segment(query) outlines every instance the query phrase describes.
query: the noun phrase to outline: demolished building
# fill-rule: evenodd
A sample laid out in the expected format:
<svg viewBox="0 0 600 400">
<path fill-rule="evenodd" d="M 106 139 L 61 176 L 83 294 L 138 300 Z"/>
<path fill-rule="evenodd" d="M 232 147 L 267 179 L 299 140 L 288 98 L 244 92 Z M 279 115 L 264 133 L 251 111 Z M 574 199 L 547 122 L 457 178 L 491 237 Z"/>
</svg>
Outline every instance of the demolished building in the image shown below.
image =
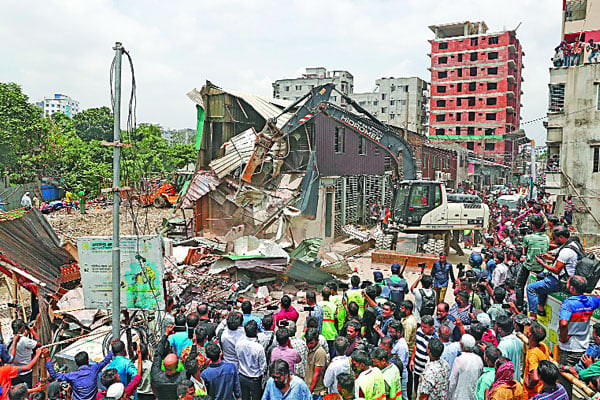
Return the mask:
<svg viewBox="0 0 600 400">
<path fill-rule="evenodd" d="M 187 95 L 194 100 L 200 96 L 206 109 L 199 159 L 200 176 L 210 174 L 221 182 L 215 189 L 201 196 L 186 195 L 186 201 L 195 201 L 195 231 L 210 236 L 226 236 L 233 226 L 244 226 L 241 234 L 283 240 L 294 247 L 305 238 L 322 237 L 325 245 L 343 234 L 342 227 L 354 223 L 369 224 L 369 205 L 373 203 L 387 206 L 391 205 L 393 193 L 392 180 L 392 162 L 389 155 L 378 146 L 338 122 L 319 114 L 290 133 L 282 144 L 274 146 L 270 151 L 269 162 L 263 163 L 253 179 L 260 185 L 241 183 L 241 174 L 253 151 L 257 136 L 269 119 L 277 117 L 277 126 L 281 127 L 292 115 L 288 113 L 279 115 L 288 103 L 281 100 L 269 100 L 233 91 L 226 91 L 208 82 L 200 91 L 194 90 Z"/>
</svg>

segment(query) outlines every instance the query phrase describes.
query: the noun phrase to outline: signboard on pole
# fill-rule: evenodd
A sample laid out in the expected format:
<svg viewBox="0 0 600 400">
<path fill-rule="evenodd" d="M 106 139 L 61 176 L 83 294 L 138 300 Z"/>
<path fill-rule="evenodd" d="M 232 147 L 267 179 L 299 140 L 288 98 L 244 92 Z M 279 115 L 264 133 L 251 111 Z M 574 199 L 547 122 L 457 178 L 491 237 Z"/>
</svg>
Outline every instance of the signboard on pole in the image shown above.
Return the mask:
<svg viewBox="0 0 600 400">
<path fill-rule="evenodd" d="M 147 309 L 154 310 L 163 308 L 164 302 L 163 282 L 164 270 L 162 242 L 160 236 L 121 236 L 120 241 L 120 252 L 121 256 L 120 271 L 120 302 L 121 308 Z M 81 275 L 81 281 L 84 294 L 85 308 L 102 309 L 111 308 L 112 298 L 112 237 L 81 237 L 77 241 Z"/>
</svg>

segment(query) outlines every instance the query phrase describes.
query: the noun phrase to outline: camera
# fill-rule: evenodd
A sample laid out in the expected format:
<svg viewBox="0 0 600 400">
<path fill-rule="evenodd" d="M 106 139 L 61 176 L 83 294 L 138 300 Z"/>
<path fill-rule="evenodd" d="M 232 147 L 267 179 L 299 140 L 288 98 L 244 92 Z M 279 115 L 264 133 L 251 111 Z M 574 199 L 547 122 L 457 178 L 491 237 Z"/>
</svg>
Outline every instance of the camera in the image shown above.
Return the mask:
<svg viewBox="0 0 600 400">
<path fill-rule="evenodd" d="M 422 262 L 418 264 L 418 266 L 421 270 L 421 274 L 423 274 L 425 270 L 426 267 L 426 263 L 424 262 Z"/>
<path fill-rule="evenodd" d="M 287 320 L 282 320 L 278 322 L 278 325 L 281 327 L 287 327 L 289 325 L 289 321 Z"/>
<path fill-rule="evenodd" d="M 303 309 L 305 311 L 310 312 L 314 311 L 314 306 L 304 306 Z"/>
<path fill-rule="evenodd" d="M 347 290 L 349 289 L 349 285 L 346 283 L 339 283 L 338 287 L 343 290 Z"/>
<path fill-rule="evenodd" d="M 511 309 L 511 305 L 507 303 L 503 303 L 505 304 L 502 304 L 502 309 L 509 310 L 507 309 Z"/>
<path fill-rule="evenodd" d="M 278 310 L 278 306 L 276 305 L 269 305 L 268 307 L 267 305 L 267 310 L 273 311 Z"/>
</svg>

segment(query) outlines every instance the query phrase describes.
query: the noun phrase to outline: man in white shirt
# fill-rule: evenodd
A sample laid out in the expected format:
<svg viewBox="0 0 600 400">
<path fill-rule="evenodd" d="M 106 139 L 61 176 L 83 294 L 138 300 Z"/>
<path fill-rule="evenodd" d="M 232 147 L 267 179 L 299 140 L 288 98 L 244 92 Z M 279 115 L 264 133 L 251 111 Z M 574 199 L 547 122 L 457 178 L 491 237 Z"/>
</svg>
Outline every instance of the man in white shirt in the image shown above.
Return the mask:
<svg viewBox="0 0 600 400">
<path fill-rule="evenodd" d="M 337 376 L 343 373 L 351 373 L 351 365 L 350 358 L 345 355 L 345 353 L 349 345 L 347 337 L 339 336 L 334 340 L 334 345 L 336 352 L 336 356 L 331 361 L 325 372 L 323 382 L 328 389 L 330 393 L 338 393 L 337 384 Z"/>
<path fill-rule="evenodd" d="M 22 319 L 16 319 L 11 323 L 11 327 L 15 336 L 11 341 L 9 346 L 9 350 L 13 358 L 12 364 L 18 366 L 24 366 L 30 363 L 33 355 L 33 351 L 39 344 L 37 333 L 31 326 L 27 326 Z M 12 380 L 12 386 L 16 385 L 20 383 L 27 383 L 29 387 L 32 387 L 32 375 L 31 370 L 20 373 L 18 377 Z M 33 339 L 26 336 L 29 332 L 33 338 Z M 13 342 L 17 340 L 15 345 Z"/>
<path fill-rule="evenodd" d="M 244 328 L 246 336 L 238 340 L 236 344 L 236 352 L 239 364 L 239 377 L 243 400 L 260 400 L 262 396 L 262 381 L 263 375 L 267 367 L 265 352 L 263 346 L 259 343 L 257 338 L 258 330 L 258 325 L 255 320 L 251 320 L 246 323 Z"/>
<path fill-rule="evenodd" d="M 234 312 L 227 317 L 226 328 L 223 332 L 221 338 L 222 357 L 225 362 L 233 363 L 239 369 L 239 364 L 236 349 L 236 344 L 245 334 L 243 328 L 241 328 L 243 318 L 240 313 Z"/>
<path fill-rule="evenodd" d="M 503 285 L 506 280 L 508 272 L 508 266 L 504 263 L 505 259 L 504 254 L 500 253 L 496 253 L 495 258 L 496 266 L 492 274 L 492 286 L 495 288 Z"/>
<path fill-rule="evenodd" d="M 462 354 L 455 359 L 450 376 L 448 395 L 448 400 L 458 400 L 473 399 L 478 379 L 483 370 L 483 363 L 480 357 L 472 352 L 476 345 L 476 341 L 474 337 L 468 334 L 464 334 L 460 341 Z"/>
</svg>

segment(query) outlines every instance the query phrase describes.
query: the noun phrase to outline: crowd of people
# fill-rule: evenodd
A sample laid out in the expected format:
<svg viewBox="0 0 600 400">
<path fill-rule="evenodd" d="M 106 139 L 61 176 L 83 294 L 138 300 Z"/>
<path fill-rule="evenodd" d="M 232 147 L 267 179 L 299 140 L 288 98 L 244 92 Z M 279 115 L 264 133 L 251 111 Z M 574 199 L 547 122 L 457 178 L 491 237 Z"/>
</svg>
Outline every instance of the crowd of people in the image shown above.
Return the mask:
<svg viewBox="0 0 600 400">
<path fill-rule="evenodd" d="M 594 42 L 594 40 L 590 38 L 587 43 L 581 40 L 581 38 L 576 38 L 574 42 L 570 43 L 566 41 L 562 41 L 555 49 L 555 54 L 552 59 L 554 67 L 568 67 L 582 65 L 585 61 L 585 55 L 587 55 L 587 63 L 597 63 L 600 50 L 599 44 Z"/>
<path fill-rule="evenodd" d="M 577 264 L 585 254 L 582 245 L 569 228 L 570 218 L 556 218 L 542 197 L 516 211 L 490 202 L 493 223 L 492 234 L 481 235 L 482 249 L 471 253 L 468 264 L 451 265 L 443 251 L 430 269 L 423 265 L 418 276 L 410 285 L 401 266 L 394 263 L 388 272 L 374 271 L 370 282 L 355 274 L 346 285 L 333 280 L 317 291 L 305 292 L 305 307 L 300 312 L 290 296 L 283 294 L 277 312 L 254 312 L 252 303 L 243 300 L 224 314 L 214 312 L 208 304 L 169 309 L 154 349 L 144 343 L 129 345 L 118 339 L 112 341 L 106 358 L 93 364 L 84 350 L 73 358 L 78 368 L 72 372 L 57 372 L 47 350 L 41 347 L 34 328 L 17 319 L 12 326 L 14 336 L 8 346 L 0 345 L 2 400 L 45 399 L 124 399 L 157 400 L 194 399 L 242 400 L 309 399 L 422 400 L 507 399 L 564 400 L 572 398 L 573 386 L 561 373 L 568 373 L 589 384 L 597 392 L 600 388 L 600 324 L 591 326 L 592 311 L 600 307 L 600 297 L 589 295 L 598 278 L 577 274 Z M 558 363 L 553 361 L 547 339 L 548 295 L 565 292 L 557 322 Z M 49 380 L 33 385 L 31 370 L 40 356 L 44 359 Z"/>
</svg>

